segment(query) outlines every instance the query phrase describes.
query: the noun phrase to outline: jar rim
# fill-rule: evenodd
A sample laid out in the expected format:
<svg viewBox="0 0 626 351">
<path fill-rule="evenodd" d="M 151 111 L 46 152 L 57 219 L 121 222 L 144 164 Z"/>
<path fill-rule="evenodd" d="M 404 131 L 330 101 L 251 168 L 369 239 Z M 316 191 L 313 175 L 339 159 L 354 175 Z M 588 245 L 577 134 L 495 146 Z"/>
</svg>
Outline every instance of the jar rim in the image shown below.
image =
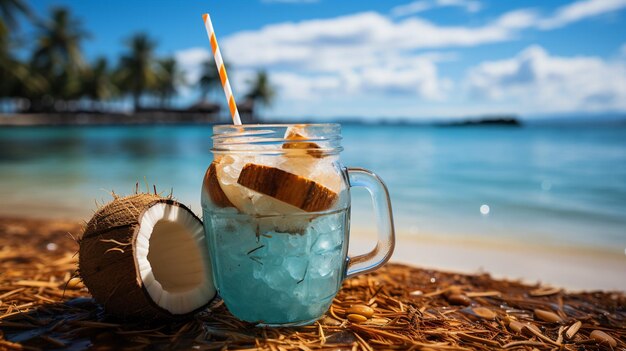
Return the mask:
<svg viewBox="0 0 626 351">
<path fill-rule="evenodd" d="M 263 124 L 257 123 L 259 124 L 244 124 L 240 125 L 228 124 L 217 124 L 213 125 L 213 131 L 227 130 L 238 129 L 246 129 L 269 128 L 280 128 L 303 127 L 311 127 L 320 128 L 337 129 L 342 126 L 338 123 L 281 123 Z"/>
<path fill-rule="evenodd" d="M 212 152 L 258 152 L 263 149 L 268 151 L 272 148 L 258 147 L 250 147 L 262 145 L 275 145 L 281 147 L 284 143 L 293 144 L 299 144 L 294 148 L 303 149 L 309 149 L 326 154 L 338 154 L 342 149 L 340 145 L 341 138 L 341 126 L 337 123 L 317 123 L 313 124 L 303 123 L 294 123 L 292 124 L 256 124 L 234 125 L 230 124 L 214 125 L 212 138 L 213 142 Z M 296 139 L 286 138 L 286 132 L 292 128 L 299 130 L 301 135 Z M 290 151 L 280 147 L 280 153 L 286 153 Z"/>
</svg>

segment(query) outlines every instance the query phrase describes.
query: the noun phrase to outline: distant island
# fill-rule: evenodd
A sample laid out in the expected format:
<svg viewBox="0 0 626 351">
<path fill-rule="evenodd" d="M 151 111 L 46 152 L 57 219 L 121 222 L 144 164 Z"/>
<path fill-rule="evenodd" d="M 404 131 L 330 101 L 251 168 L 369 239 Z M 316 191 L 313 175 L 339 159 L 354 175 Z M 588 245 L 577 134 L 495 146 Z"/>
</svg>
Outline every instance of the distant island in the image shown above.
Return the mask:
<svg viewBox="0 0 626 351">
<path fill-rule="evenodd" d="M 519 119 L 515 116 L 495 116 L 493 117 L 484 117 L 476 119 L 467 119 L 460 121 L 456 121 L 440 123 L 435 125 L 446 127 L 463 127 L 486 126 L 496 126 L 519 127 L 523 126 Z"/>
</svg>

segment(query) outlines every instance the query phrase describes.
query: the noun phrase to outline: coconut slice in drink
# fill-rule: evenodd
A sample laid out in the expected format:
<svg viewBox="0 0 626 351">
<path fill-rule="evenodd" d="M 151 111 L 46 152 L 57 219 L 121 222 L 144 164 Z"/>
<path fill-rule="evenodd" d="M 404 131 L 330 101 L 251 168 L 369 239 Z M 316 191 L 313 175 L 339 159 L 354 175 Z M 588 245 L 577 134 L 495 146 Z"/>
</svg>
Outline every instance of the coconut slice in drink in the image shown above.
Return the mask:
<svg viewBox="0 0 626 351">
<path fill-rule="evenodd" d="M 231 155 L 227 155 L 219 159 L 215 166 L 217 184 L 224 194 L 230 203 L 242 213 L 253 215 L 281 215 L 293 213 L 304 212 L 298 208 L 283 202 L 272 199 L 251 190 L 238 184 L 238 180 L 241 172 L 245 165 L 251 162 L 258 162 L 262 161 L 269 163 L 273 156 L 267 159 L 262 159 L 257 157 L 240 155 L 235 156 Z M 212 188 L 218 188 L 209 186 L 208 192 Z M 226 202 L 220 202 L 223 206 Z"/>
<path fill-rule="evenodd" d="M 212 277 L 210 260 L 202 223 L 187 207 L 175 201 L 150 194 L 138 194 L 119 198 L 99 209 L 88 223 L 80 239 L 79 260 L 80 275 L 92 295 L 109 313 L 124 317 L 161 318 L 191 314 L 204 308 L 217 295 Z"/>
<path fill-rule="evenodd" d="M 290 128 L 286 131 L 285 136 L 286 142 L 282 146 L 283 149 L 290 150 L 284 155 L 288 157 L 307 155 L 317 158 L 324 157 L 324 154 L 319 145 L 313 142 L 305 141 L 309 139 L 304 133 L 299 126 L 295 126 Z"/>
<path fill-rule="evenodd" d="M 330 208 L 338 198 L 338 194 L 318 183 L 306 178 L 277 168 L 249 163 L 244 166 L 240 174 L 237 182 L 242 186 L 283 202 L 307 212 L 317 212 L 326 210 Z"/>
<path fill-rule="evenodd" d="M 223 191 L 217 176 L 217 171 L 216 167 L 218 163 L 217 161 L 213 161 L 209 167 L 205 175 L 204 184 L 206 185 L 206 189 L 204 190 L 209 196 L 212 202 L 218 207 L 235 207 Z"/>
</svg>

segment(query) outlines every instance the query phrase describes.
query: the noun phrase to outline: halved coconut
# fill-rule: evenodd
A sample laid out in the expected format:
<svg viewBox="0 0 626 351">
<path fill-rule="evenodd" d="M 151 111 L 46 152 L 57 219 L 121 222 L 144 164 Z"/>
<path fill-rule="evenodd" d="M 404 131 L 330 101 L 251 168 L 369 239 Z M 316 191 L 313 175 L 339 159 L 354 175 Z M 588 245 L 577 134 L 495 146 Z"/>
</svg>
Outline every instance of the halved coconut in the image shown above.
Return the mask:
<svg viewBox="0 0 626 351">
<path fill-rule="evenodd" d="M 80 275 L 92 295 L 109 313 L 124 317 L 160 318 L 191 314 L 205 307 L 217 295 L 213 282 L 208 249 L 201 220 L 185 206 L 175 201 L 150 194 L 137 194 L 116 199 L 99 210 L 88 223 L 80 240 L 79 263 Z"/>
</svg>

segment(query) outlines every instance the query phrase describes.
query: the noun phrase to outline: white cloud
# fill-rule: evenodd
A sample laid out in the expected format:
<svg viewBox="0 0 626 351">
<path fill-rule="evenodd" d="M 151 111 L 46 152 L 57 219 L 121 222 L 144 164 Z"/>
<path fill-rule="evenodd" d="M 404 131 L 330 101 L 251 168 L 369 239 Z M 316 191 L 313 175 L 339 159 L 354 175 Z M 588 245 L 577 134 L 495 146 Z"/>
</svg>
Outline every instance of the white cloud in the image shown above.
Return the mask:
<svg viewBox="0 0 626 351">
<path fill-rule="evenodd" d="M 495 26 L 501 28 L 506 28 L 510 30 L 519 29 L 523 29 L 532 27 L 536 25 L 538 17 L 536 11 L 529 9 L 521 9 L 508 12 L 499 17 L 495 22 Z"/>
<path fill-rule="evenodd" d="M 404 5 L 400 5 L 393 8 L 392 7 L 391 14 L 397 17 L 410 15 L 422 12 L 439 7 L 460 7 L 471 13 L 479 12 L 482 7 L 481 2 L 474 0 L 419 0 Z"/>
<path fill-rule="evenodd" d="M 444 100 L 447 92 L 450 88 L 452 83 L 446 79 L 441 79 L 438 74 L 438 70 L 436 65 L 433 61 L 425 59 L 412 59 L 412 62 L 400 63 L 395 64 L 391 63 L 384 66 L 376 66 L 364 68 L 354 73 L 351 77 L 352 89 L 357 89 L 366 94 L 371 93 L 394 95 L 402 95 L 417 96 L 427 100 Z"/>
<path fill-rule="evenodd" d="M 327 19 L 272 24 L 255 31 L 238 32 L 222 39 L 222 54 L 239 70 L 269 69 L 285 96 L 293 98 L 307 98 L 329 94 L 359 95 L 374 93 L 410 95 L 428 100 L 443 100 L 452 83 L 440 77 L 437 67 L 438 62 L 453 59 L 449 53 L 421 53 L 416 51 L 431 48 L 472 46 L 507 40 L 515 36 L 519 29 L 529 26 L 536 16 L 533 11 L 521 10 L 508 13 L 481 27 L 440 26 L 420 18 L 407 18 L 396 22 L 385 16 L 375 12 L 367 12 Z"/>
<path fill-rule="evenodd" d="M 566 25 L 586 18 L 608 13 L 618 10 L 626 7 L 626 0 L 582 0 L 558 8 L 552 16 L 544 19 L 538 24 L 541 29 L 551 29 L 565 26 Z"/>
<path fill-rule="evenodd" d="M 501 101 L 512 102 L 511 109 L 530 113 L 545 112 L 566 112 L 626 110 L 626 60 L 607 61 L 597 57 L 586 57 L 582 56 L 566 57 L 553 56 L 540 46 L 530 46 L 511 59 L 485 62 L 469 70 L 465 81 L 470 94 L 475 98 L 493 102 Z"/>
<path fill-rule="evenodd" d="M 380 95 L 415 96 L 434 101 L 444 99 L 452 84 L 449 80 L 440 78 L 435 63 L 426 58 L 411 59 L 410 63 L 400 59 L 396 62 L 390 62 L 382 66 L 361 67 L 350 70 L 312 75 L 288 72 L 277 72 L 272 75 L 273 82 L 278 85 L 281 95 L 288 99 L 307 100 L 323 99 L 328 97 L 340 95 L 348 98 L 354 96 L 376 94 Z"/>
<path fill-rule="evenodd" d="M 278 87 L 280 96 L 287 99 L 305 100 L 310 99 L 318 99 L 325 95 L 328 95 L 330 91 L 337 91 L 345 89 L 345 84 L 340 77 L 333 75 L 321 75 L 313 77 L 307 77 L 300 74 L 288 72 L 281 72 L 272 74 L 271 81 Z"/>
<path fill-rule="evenodd" d="M 196 82 L 199 78 L 201 74 L 202 63 L 211 58 L 211 53 L 207 49 L 201 48 L 190 48 L 175 52 L 174 57 L 181 68 L 185 75 L 185 81 L 192 84 Z"/>
<path fill-rule="evenodd" d="M 320 20 L 309 20 L 296 23 L 284 23 L 268 25 L 258 30 L 239 32 L 224 39 L 222 46 L 224 55 L 237 65 L 246 66 L 267 66 L 296 67 L 317 70 L 336 70 L 339 66 L 352 65 L 369 65 L 374 63 L 378 57 L 395 52 L 404 52 L 427 48 L 474 46 L 482 44 L 505 41 L 515 36 L 518 30 L 531 23 L 534 13 L 527 11 L 515 11 L 504 15 L 492 22 L 480 27 L 440 26 L 420 18 L 414 17 L 395 22 L 377 12 L 367 12 Z"/>
</svg>

